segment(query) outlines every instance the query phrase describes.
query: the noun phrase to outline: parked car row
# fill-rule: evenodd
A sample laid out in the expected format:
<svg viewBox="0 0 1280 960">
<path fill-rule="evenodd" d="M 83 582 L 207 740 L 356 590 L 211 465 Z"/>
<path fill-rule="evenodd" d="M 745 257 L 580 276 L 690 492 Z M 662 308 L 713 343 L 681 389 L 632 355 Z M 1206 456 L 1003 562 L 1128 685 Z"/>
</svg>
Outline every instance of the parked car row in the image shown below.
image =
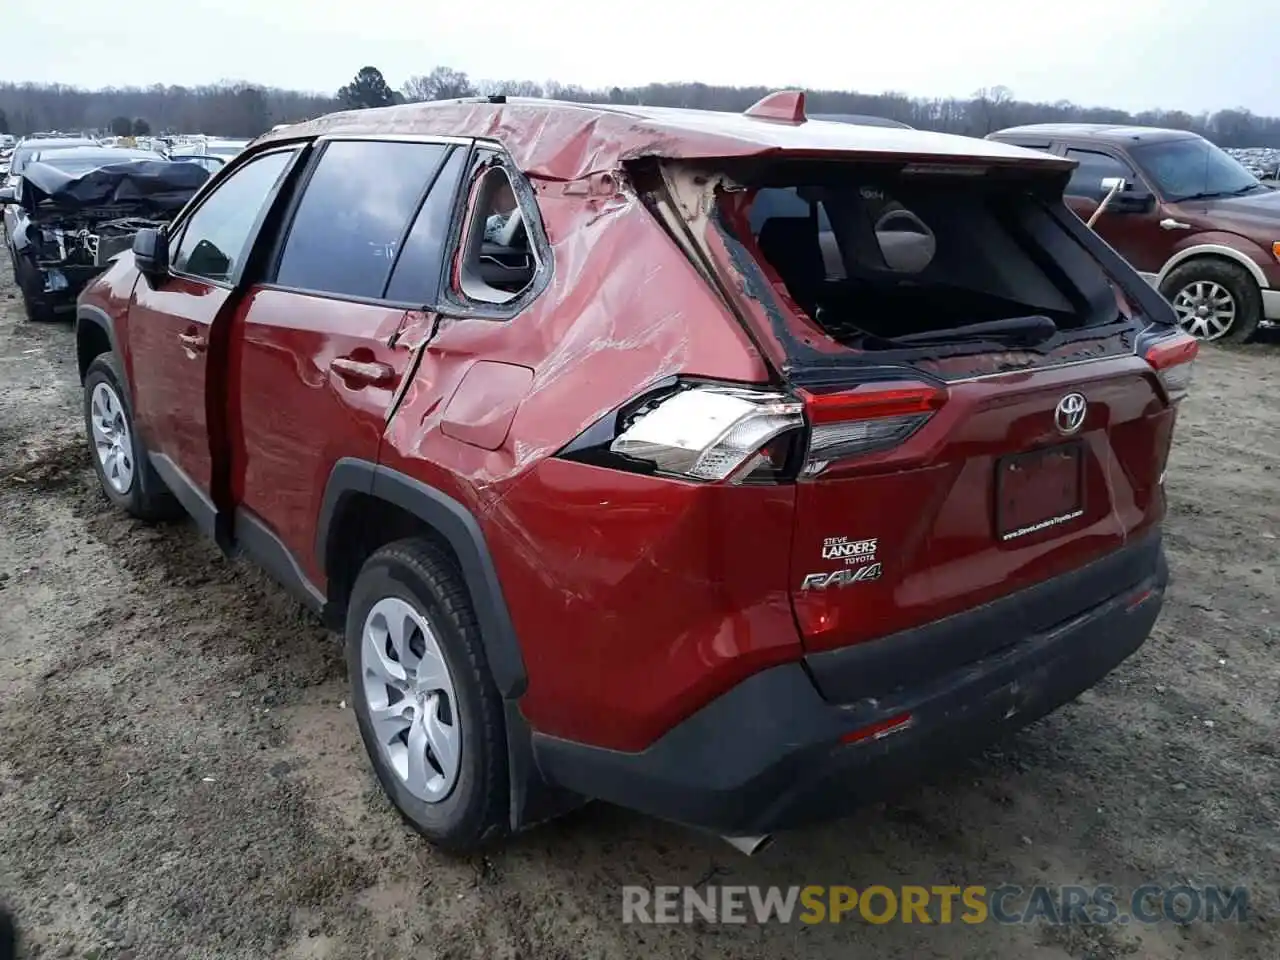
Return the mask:
<svg viewBox="0 0 1280 960">
<path fill-rule="evenodd" d="M 989 139 L 1050 153 L 1075 162 L 1066 190 L 1068 204 L 1082 217 L 1091 218 L 1117 181 L 1123 181 L 1093 228 L 1171 301 L 1181 327 L 1201 340 L 1250 341 L 1262 324 L 1280 322 L 1280 193 L 1262 182 L 1230 155 L 1200 136 L 1184 131 L 1096 124 L 1042 124 L 1007 129 L 989 135 Z"/>
<path fill-rule="evenodd" d="M 1164 466 L 1197 349 L 1167 301 L 1063 202 L 1075 158 L 993 141 L 806 118 L 803 94 L 780 93 L 739 114 L 485 98 L 345 113 L 266 134 L 206 185 L 170 224 L 146 227 L 78 299 L 75 334 L 87 441 L 105 496 L 142 519 L 186 513 L 225 551 L 253 558 L 345 637 L 353 709 L 374 771 L 403 817 L 440 846 L 473 849 L 595 798 L 723 834 L 752 851 L 775 829 L 826 818 L 1050 711 L 1095 683 L 1143 644 L 1161 608 L 1167 575 L 1161 537 Z"/>
<path fill-rule="evenodd" d="M 1280 183 L 1280 148 L 1270 147 L 1261 148 L 1229 148 L 1225 151 L 1248 169 L 1263 182 L 1272 184 Z"/>
</svg>

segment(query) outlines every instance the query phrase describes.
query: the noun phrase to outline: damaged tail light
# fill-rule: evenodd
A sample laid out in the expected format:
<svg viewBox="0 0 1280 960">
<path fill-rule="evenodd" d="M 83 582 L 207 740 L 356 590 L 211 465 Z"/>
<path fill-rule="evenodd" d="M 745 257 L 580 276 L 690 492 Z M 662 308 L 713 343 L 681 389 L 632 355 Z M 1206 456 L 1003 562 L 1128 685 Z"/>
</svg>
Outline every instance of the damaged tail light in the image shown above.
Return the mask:
<svg viewBox="0 0 1280 960">
<path fill-rule="evenodd" d="M 608 447 L 613 454 L 652 464 L 657 471 L 703 481 L 769 479 L 777 471 L 779 459 L 786 464 L 786 444 L 772 444 L 783 435 L 804 427 L 803 406 L 797 399 L 784 393 L 710 385 L 694 385 L 640 407 Z"/>
<path fill-rule="evenodd" d="M 1171 402 L 1178 402 L 1187 395 L 1192 378 L 1194 363 L 1199 347 L 1198 341 L 1190 335 L 1181 332 L 1158 340 L 1146 350 L 1145 359 L 1158 373 Z"/>
<path fill-rule="evenodd" d="M 848 391 L 818 394 L 801 391 L 794 395 L 775 390 L 708 383 L 683 383 L 640 400 L 591 428 L 559 453 L 562 458 L 707 482 L 754 483 L 783 482 L 817 476 L 834 463 L 899 444 L 919 429 L 946 400 L 946 390 L 921 383 L 867 384 Z"/>
</svg>

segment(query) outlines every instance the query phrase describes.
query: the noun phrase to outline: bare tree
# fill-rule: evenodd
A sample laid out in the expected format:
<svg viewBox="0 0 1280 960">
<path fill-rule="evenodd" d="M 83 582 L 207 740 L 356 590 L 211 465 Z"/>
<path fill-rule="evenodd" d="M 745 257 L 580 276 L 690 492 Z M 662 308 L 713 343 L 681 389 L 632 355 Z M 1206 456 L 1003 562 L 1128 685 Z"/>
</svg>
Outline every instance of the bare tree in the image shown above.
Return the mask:
<svg viewBox="0 0 1280 960">
<path fill-rule="evenodd" d="M 405 95 L 409 100 L 418 101 L 441 100 L 473 96 L 476 92 L 466 73 L 444 66 L 437 66 L 428 75 L 411 76 L 402 88 Z"/>
<path fill-rule="evenodd" d="M 531 98 L 541 98 L 545 95 L 542 86 L 536 82 L 528 81 L 515 81 L 507 80 L 501 81 L 481 80 L 476 85 L 476 92 L 485 96 L 497 96 Z"/>
<path fill-rule="evenodd" d="M 999 85 L 989 88 L 981 88 L 973 94 L 971 101 L 972 111 L 979 135 L 983 136 L 1009 125 L 1008 118 L 1013 100 L 1012 91 L 1007 87 Z"/>
</svg>

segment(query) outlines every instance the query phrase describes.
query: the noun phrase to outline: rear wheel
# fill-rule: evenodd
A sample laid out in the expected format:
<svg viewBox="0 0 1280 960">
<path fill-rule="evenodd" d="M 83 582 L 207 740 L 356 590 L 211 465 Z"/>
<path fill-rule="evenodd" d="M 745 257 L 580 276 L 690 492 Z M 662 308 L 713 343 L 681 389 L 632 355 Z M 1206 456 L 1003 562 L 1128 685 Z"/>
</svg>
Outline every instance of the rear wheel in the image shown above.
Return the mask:
<svg viewBox="0 0 1280 960">
<path fill-rule="evenodd" d="M 487 665 L 479 630 L 467 591 L 448 557 L 426 540 L 412 539 L 395 542 L 375 552 L 362 567 L 351 593 L 346 628 L 346 647 L 354 711 L 375 773 L 392 802 L 408 822 L 436 845 L 459 852 L 470 850 L 508 833 L 509 792 L 502 702 Z"/>
<path fill-rule="evenodd" d="M 1173 270 L 1161 285 L 1161 291 L 1173 306 L 1179 325 L 1188 333 L 1204 341 L 1247 342 L 1255 335 L 1262 316 L 1261 294 L 1255 280 L 1244 267 L 1226 260 L 1214 259 L 1201 259 L 1191 261 Z"/>
</svg>

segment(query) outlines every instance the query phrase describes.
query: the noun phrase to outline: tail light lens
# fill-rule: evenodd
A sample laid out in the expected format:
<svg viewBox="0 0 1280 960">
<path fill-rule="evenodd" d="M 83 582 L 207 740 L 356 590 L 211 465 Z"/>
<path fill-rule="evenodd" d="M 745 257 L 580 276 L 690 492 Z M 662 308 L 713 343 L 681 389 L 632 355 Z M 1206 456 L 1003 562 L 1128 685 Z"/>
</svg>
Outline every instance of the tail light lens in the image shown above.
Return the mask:
<svg viewBox="0 0 1280 960">
<path fill-rule="evenodd" d="M 851 391 L 817 395 L 805 394 L 807 412 L 812 425 L 807 452 L 800 472 L 803 477 L 817 476 L 835 462 L 898 445 L 918 430 L 946 400 L 946 392 L 943 388 L 911 383 L 865 384 Z"/>
<path fill-rule="evenodd" d="M 944 389 L 923 384 L 896 382 L 863 385 L 848 391 L 819 394 L 800 391 L 795 395 L 784 392 L 711 383 L 684 382 L 643 399 L 596 424 L 559 453 L 560 457 L 624 469 L 650 471 L 697 481 L 741 483 L 778 482 L 818 476 L 833 463 L 897 445 L 917 431 L 947 399 Z"/>
<path fill-rule="evenodd" d="M 774 472 L 777 452 L 768 449 L 773 440 L 804 425 L 803 406 L 796 398 L 780 393 L 710 385 L 695 385 L 658 399 L 634 412 L 608 449 L 618 455 L 650 463 L 658 471 L 704 481 L 749 479 L 756 472 Z"/>
<path fill-rule="evenodd" d="M 1185 398 L 1191 384 L 1194 362 L 1199 350 L 1199 344 L 1195 337 L 1180 332 L 1155 342 L 1146 350 L 1145 359 L 1157 371 L 1172 403 Z"/>
</svg>

